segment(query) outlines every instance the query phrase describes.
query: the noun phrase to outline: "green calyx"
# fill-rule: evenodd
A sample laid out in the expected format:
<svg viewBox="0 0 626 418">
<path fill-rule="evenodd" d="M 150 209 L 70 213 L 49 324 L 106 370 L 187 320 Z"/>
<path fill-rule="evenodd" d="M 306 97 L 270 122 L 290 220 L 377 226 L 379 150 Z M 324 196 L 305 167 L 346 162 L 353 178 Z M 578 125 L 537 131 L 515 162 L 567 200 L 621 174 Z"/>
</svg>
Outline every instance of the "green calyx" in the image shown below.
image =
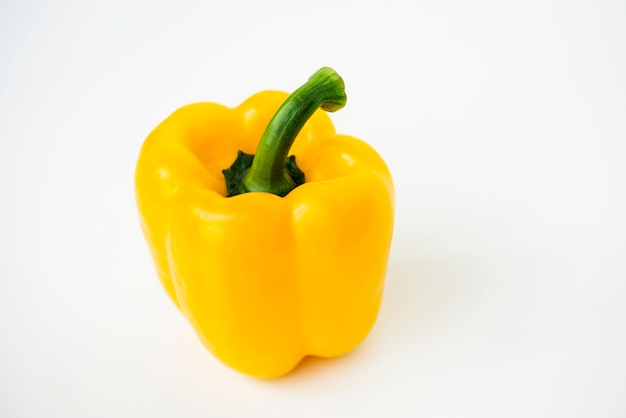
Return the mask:
<svg viewBox="0 0 626 418">
<path fill-rule="evenodd" d="M 231 167 L 223 172 L 225 178 L 228 197 L 249 192 L 267 192 L 283 197 L 296 187 L 306 182 L 304 174 L 297 166 L 293 155 L 288 157 L 289 151 L 296 137 L 306 122 L 318 108 L 331 112 L 341 109 L 346 103 L 347 99 L 342 78 L 331 68 L 323 67 L 311 76 L 307 82 L 291 94 L 280 107 L 267 126 L 261 138 L 255 155 L 239 152 L 237 158 Z"/>
<path fill-rule="evenodd" d="M 231 197 L 240 194 L 247 192 L 245 191 L 241 191 L 241 186 L 246 175 L 249 171 L 253 163 L 254 154 L 248 154 L 238 150 L 237 158 L 230 168 L 222 171 L 225 179 L 227 192 L 227 197 Z M 294 188 L 305 183 L 305 178 L 304 174 L 296 164 L 295 155 L 291 155 L 286 159 L 285 168 L 286 174 L 295 184 Z"/>
</svg>

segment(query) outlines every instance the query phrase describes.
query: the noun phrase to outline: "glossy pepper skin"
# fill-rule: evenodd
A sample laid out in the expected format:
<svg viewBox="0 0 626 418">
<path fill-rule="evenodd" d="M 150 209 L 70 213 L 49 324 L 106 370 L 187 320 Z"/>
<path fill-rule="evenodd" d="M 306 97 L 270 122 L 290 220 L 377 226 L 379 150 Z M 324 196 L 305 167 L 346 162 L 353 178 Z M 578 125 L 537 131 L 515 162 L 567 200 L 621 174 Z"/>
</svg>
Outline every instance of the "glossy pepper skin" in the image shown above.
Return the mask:
<svg viewBox="0 0 626 418">
<path fill-rule="evenodd" d="M 266 91 L 254 95 L 235 108 L 209 103 L 190 104 L 176 111 L 158 126 L 143 143 L 136 170 L 136 196 L 143 230 L 161 281 L 170 298 L 190 322 L 205 346 L 223 363 L 243 373 L 262 378 L 278 377 L 289 372 L 307 355 L 329 357 L 341 355 L 356 347 L 367 335 L 374 323 L 380 306 L 393 227 L 394 205 L 393 183 L 387 165 L 369 145 L 351 136 L 337 134 L 327 113 L 317 109 L 297 134 L 290 149 L 307 180 L 283 197 L 267 192 L 250 192 L 227 198 L 223 171 L 233 163 L 239 150 L 253 155 L 269 121 L 289 95 L 275 91 Z"/>
</svg>

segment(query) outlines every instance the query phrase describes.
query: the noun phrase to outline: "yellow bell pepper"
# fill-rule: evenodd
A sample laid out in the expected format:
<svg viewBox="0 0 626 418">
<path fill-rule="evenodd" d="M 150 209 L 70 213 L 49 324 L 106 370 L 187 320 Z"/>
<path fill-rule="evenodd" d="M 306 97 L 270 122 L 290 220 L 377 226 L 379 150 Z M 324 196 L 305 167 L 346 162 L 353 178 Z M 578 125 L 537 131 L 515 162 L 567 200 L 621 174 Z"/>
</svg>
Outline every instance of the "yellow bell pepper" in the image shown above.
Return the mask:
<svg viewBox="0 0 626 418">
<path fill-rule="evenodd" d="M 387 165 L 371 147 L 354 137 L 337 134 L 327 114 L 318 108 L 334 112 L 346 103 L 343 81 L 332 69 L 324 67 L 291 95 L 271 90 L 258 93 L 233 109 L 214 103 L 195 103 L 177 110 L 157 127 L 143 143 L 136 169 L 136 195 L 143 231 L 161 281 L 170 298 L 190 322 L 203 343 L 219 360 L 236 370 L 256 377 L 269 378 L 287 374 L 307 355 L 330 357 L 344 354 L 358 345 L 372 329 L 380 306 L 393 227 L 394 205 L 393 183 Z"/>
</svg>

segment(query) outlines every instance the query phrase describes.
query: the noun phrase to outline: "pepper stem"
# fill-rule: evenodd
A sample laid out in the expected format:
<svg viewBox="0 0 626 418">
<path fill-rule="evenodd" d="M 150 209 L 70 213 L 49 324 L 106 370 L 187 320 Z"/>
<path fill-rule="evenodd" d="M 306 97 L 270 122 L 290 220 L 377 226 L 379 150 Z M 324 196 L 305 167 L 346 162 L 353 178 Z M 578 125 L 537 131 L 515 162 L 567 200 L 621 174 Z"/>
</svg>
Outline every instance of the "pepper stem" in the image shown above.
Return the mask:
<svg viewBox="0 0 626 418">
<path fill-rule="evenodd" d="M 247 192 L 266 192 L 284 196 L 294 189 L 297 185 L 286 169 L 287 156 L 296 137 L 306 122 L 318 108 L 331 112 L 341 109 L 347 101 L 342 78 L 332 69 L 328 67 L 323 67 L 311 76 L 307 82 L 291 94 L 279 108 L 267 126 L 261 138 L 251 166 L 243 181 L 243 189 Z"/>
</svg>

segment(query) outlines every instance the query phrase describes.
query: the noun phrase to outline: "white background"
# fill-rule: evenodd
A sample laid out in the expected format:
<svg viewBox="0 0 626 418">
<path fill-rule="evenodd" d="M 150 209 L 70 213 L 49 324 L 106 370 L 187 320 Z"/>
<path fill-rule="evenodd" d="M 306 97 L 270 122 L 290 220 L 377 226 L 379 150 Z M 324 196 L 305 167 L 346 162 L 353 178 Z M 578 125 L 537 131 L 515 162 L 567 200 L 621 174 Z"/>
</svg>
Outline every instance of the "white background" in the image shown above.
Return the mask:
<svg viewBox="0 0 626 418">
<path fill-rule="evenodd" d="M 255 1 L 89 2 L 8 0 L 0 3 L 0 417 L 625 417 L 626 410 L 626 3 L 622 1 Z M 206 351 L 160 287 L 140 231 L 133 190 L 134 166 L 142 141 L 153 128 L 178 107 L 199 100 L 235 106 L 251 94 L 264 89 L 294 90 L 322 65 L 333 66 L 346 80 L 349 104 L 332 117 L 338 130 L 364 139 L 378 150 L 393 171 L 397 195 L 397 216 L 384 301 L 377 324 L 366 341 L 351 354 L 332 360 L 309 360 L 285 378 L 269 381 L 252 379 L 226 368 Z"/>
</svg>

